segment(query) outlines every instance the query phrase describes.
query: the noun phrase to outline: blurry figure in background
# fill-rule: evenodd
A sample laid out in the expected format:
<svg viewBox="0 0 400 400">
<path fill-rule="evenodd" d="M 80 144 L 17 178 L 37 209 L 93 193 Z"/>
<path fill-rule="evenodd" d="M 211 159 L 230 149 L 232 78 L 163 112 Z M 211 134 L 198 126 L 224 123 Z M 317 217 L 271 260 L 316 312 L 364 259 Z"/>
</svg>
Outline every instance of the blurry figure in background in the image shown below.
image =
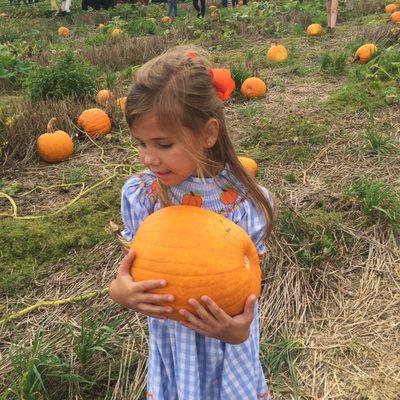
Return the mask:
<svg viewBox="0 0 400 400">
<path fill-rule="evenodd" d="M 59 8 L 57 3 L 56 0 L 50 0 L 51 9 L 52 11 L 56 11 L 57 13 L 59 12 Z"/>
<path fill-rule="evenodd" d="M 62 0 L 61 3 L 60 7 L 57 13 L 56 12 L 56 16 L 62 17 L 66 16 L 70 14 L 70 10 L 71 2 L 73 0 Z"/>
<path fill-rule="evenodd" d="M 82 4 L 81 5 L 83 10 L 87 11 L 89 7 L 91 7 L 95 10 L 99 10 L 103 8 L 107 10 L 110 8 L 115 8 L 115 0 L 82 0 Z"/>
<path fill-rule="evenodd" d="M 333 30 L 334 27 L 335 29 L 337 18 L 338 4 L 338 0 L 327 0 L 326 2 L 327 16 L 327 31 L 329 32 Z"/>
<path fill-rule="evenodd" d="M 177 0 L 168 0 L 168 16 L 171 18 L 177 17 L 178 13 L 177 12 Z"/>
<path fill-rule="evenodd" d="M 205 15 L 206 8 L 206 4 L 205 0 L 193 0 L 193 6 L 197 12 L 197 17 L 204 17 Z"/>
</svg>

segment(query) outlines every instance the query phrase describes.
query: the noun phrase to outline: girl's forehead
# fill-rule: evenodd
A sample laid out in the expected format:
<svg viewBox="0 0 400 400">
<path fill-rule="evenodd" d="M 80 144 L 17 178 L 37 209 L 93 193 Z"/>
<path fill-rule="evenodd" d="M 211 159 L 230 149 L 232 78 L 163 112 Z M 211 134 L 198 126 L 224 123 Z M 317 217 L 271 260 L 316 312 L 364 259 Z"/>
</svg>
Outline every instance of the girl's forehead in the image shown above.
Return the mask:
<svg viewBox="0 0 400 400">
<path fill-rule="evenodd" d="M 165 138 L 175 136 L 173 130 L 169 129 L 163 125 L 157 115 L 153 112 L 149 112 L 140 116 L 133 124 L 132 129 L 134 136 L 150 138 L 151 139 L 161 138 Z"/>
</svg>

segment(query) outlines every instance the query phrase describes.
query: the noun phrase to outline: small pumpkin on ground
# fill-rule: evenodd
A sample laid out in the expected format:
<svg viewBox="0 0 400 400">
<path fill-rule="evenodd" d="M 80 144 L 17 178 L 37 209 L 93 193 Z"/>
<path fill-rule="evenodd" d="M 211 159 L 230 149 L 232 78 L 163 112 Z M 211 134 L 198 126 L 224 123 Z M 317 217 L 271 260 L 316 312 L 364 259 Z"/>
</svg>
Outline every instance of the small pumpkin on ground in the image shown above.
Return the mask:
<svg viewBox="0 0 400 400">
<path fill-rule="evenodd" d="M 214 5 L 210 5 L 209 7 L 209 11 L 212 12 L 216 10 L 217 10 L 217 6 L 213 4 Z"/>
<path fill-rule="evenodd" d="M 319 36 L 323 34 L 323 30 L 321 25 L 317 23 L 312 23 L 314 24 L 310 24 L 307 28 L 307 36 Z"/>
<path fill-rule="evenodd" d="M 120 36 L 122 34 L 122 30 L 119 28 L 114 28 L 111 32 L 111 37 L 115 38 Z"/>
<path fill-rule="evenodd" d="M 72 139 L 70 135 L 64 131 L 60 130 L 55 130 L 54 125 L 56 118 L 51 118 L 47 125 L 47 132 L 41 135 L 37 138 L 36 145 L 37 151 L 40 157 L 44 160 L 50 163 L 56 163 L 68 159 L 73 152 L 73 143 Z"/>
<path fill-rule="evenodd" d="M 391 21 L 393 24 L 397 24 L 400 23 L 400 11 L 396 11 L 392 13 L 390 17 Z"/>
<path fill-rule="evenodd" d="M 261 273 L 256 248 L 246 232 L 240 227 L 223 216 L 206 209 L 183 205 L 162 208 L 145 218 L 133 238 L 131 247 L 137 252 L 130 271 L 134 281 L 165 279 L 168 285 L 149 291 L 158 294 L 173 294 L 175 301 L 167 304 L 173 308 L 172 314 L 166 313 L 167 317 L 174 320 L 184 320 L 178 310 L 183 308 L 195 314 L 194 309 L 187 303 L 191 297 L 201 302 L 201 295 L 208 295 L 227 313 L 232 316 L 242 313 L 246 299 L 252 294 L 258 297 L 260 293 Z"/>
<path fill-rule="evenodd" d="M 170 23 L 172 22 L 172 18 L 168 16 L 164 16 L 161 18 L 161 22 L 166 23 Z"/>
<path fill-rule="evenodd" d="M 104 28 L 105 26 L 105 24 L 102 23 L 98 24 L 99 25 L 95 28 L 98 30 L 100 30 Z"/>
<path fill-rule="evenodd" d="M 385 6 L 385 11 L 387 14 L 391 14 L 397 10 L 398 8 L 398 6 L 396 4 L 392 3 L 389 4 Z"/>
<path fill-rule="evenodd" d="M 58 28 L 58 35 L 65 37 L 69 36 L 70 34 L 70 30 L 66 27 L 62 26 Z"/>
<path fill-rule="evenodd" d="M 116 102 L 118 107 L 120 108 L 122 112 L 125 112 L 126 104 L 127 97 L 125 96 L 123 97 L 119 97 Z"/>
<path fill-rule="evenodd" d="M 261 97 L 266 93 L 267 89 L 265 82 L 261 79 L 257 77 L 250 77 L 245 80 L 242 84 L 240 90 L 244 97 L 248 98 L 256 98 Z"/>
<path fill-rule="evenodd" d="M 96 95 L 95 99 L 96 103 L 101 104 L 107 103 L 108 101 L 112 100 L 113 96 L 112 92 L 110 90 L 106 89 L 101 89 Z"/>
<path fill-rule="evenodd" d="M 267 60 L 279 63 L 286 61 L 288 57 L 288 53 L 287 49 L 283 45 L 275 43 L 269 49 L 266 54 Z"/>
<path fill-rule="evenodd" d="M 360 63 L 365 63 L 369 61 L 372 57 L 374 53 L 378 50 L 376 46 L 377 45 L 371 44 L 373 43 L 369 43 L 363 45 L 359 47 L 355 53 L 356 58 L 357 58 Z"/>
<path fill-rule="evenodd" d="M 253 159 L 246 157 L 239 156 L 238 158 L 244 168 L 251 176 L 255 177 L 257 172 L 257 164 Z"/>
<path fill-rule="evenodd" d="M 111 130 L 111 121 L 109 117 L 106 112 L 100 109 L 96 108 L 92 108 L 83 111 L 80 115 L 77 120 L 77 125 L 80 129 L 84 130 L 87 134 L 93 138 L 96 138 L 108 134 Z"/>
<path fill-rule="evenodd" d="M 211 11 L 210 18 L 213 19 L 218 19 L 219 15 L 219 13 L 218 9 L 214 9 L 216 10 Z"/>
</svg>

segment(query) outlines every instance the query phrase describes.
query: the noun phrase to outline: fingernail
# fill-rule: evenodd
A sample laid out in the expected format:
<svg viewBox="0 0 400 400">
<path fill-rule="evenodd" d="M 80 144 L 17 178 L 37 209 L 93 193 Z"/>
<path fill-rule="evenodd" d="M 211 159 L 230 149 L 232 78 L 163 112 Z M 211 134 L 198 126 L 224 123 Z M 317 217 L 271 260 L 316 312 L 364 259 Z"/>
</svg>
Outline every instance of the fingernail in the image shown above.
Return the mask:
<svg viewBox="0 0 400 400">
<path fill-rule="evenodd" d="M 172 301 L 170 302 L 174 301 L 174 296 L 170 295 L 172 296 L 168 296 L 168 301 Z"/>
<path fill-rule="evenodd" d="M 165 286 L 166 285 L 166 281 L 165 280 L 161 280 L 163 281 L 160 281 L 160 286 Z"/>
</svg>

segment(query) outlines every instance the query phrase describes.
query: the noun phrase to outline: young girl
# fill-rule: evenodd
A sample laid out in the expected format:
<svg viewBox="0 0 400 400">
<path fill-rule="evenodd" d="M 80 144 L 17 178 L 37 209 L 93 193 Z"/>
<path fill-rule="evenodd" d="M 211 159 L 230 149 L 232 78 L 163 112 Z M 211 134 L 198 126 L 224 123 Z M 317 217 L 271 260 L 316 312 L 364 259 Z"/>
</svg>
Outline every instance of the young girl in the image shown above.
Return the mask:
<svg viewBox="0 0 400 400">
<path fill-rule="evenodd" d="M 178 47 L 144 64 L 137 72 L 126 103 L 126 119 L 140 152 L 140 161 L 148 168 L 129 179 L 122 188 L 122 216 L 125 227 L 122 233 L 125 239 L 131 240 L 144 218 L 162 207 L 174 204 L 181 204 L 185 195 L 195 193 L 200 197 L 199 206 L 222 214 L 243 228 L 253 241 L 261 256 L 265 251 L 263 241 L 271 231 L 274 213 L 271 196 L 267 190 L 257 185 L 241 166 L 227 132 L 221 98 L 226 98 L 220 83 L 213 81 L 213 74 L 199 54 L 186 47 Z M 132 249 L 121 263 L 116 279 L 110 284 L 110 297 L 118 303 L 148 316 L 149 332 L 149 357 L 147 391 L 147 400 L 242 400 L 271 399 L 259 358 L 259 333 L 257 300 L 254 295 L 247 299 L 243 313 L 234 317 L 225 314 L 211 298 L 203 296 L 200 301 L 188 300 L 197 313 L 180 310 L 186 321 L 181 323 L 168 319 L 168 313 L 172 311 L 169 305 L 174 300 L 172 295 L 155 295 L 148 292 L 152 288 L 169 285 L 165 280 L 134 282 L 129 273 L 135 255 Z M 229 187 L 237 194 L 228 200 L 222 195 Z"/>
</svg>

